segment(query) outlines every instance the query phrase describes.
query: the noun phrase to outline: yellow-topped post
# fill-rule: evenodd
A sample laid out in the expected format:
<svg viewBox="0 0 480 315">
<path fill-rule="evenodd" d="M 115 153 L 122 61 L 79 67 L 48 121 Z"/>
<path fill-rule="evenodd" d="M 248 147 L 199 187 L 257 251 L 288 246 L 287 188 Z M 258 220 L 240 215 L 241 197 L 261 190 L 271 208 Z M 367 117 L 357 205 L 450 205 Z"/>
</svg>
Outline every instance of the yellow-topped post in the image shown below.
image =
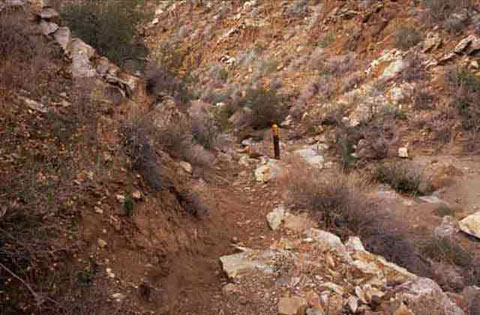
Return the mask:
<svg viewBox="0 0 480 315">
<path fill-rule="evenodd" d="M 273 140 L 274 148 L 274 158 L 278 160 L 280 159 L 280 154 L 279 135 L 279 128 L 277 124 L 276 123 L 272 125 Z"/>
</svg>

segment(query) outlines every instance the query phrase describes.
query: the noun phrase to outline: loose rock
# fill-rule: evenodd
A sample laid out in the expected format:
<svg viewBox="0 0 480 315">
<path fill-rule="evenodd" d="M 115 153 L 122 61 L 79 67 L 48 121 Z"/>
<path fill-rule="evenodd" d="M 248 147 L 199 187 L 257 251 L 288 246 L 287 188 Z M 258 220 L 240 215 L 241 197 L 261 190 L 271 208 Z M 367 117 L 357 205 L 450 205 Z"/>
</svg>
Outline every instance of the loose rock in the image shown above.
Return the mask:
<svg viewBox="0 0 480 315">
<path fill-rule="evenodd" d="M 459 226 L 462 231 L 468 234 L 476 237 L 480 239 L 480 211 L 468 216 L 459 222 Z"/>
</svg>

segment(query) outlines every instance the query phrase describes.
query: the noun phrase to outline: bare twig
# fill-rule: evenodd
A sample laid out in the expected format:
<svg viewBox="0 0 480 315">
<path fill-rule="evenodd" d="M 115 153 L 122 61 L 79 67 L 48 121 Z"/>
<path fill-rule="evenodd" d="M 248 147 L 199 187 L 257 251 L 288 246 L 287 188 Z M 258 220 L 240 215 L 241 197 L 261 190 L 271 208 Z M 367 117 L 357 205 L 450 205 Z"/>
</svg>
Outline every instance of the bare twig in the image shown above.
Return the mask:
<svg viewBox="0 0 480 315">
<path fill-rule="evenodd" d="M 39 294 L 34 291 L 31 286 L 27 283 L 21 278 L 7 267 L 1 263 L 0 262 L 0 267 L 2 268 L 12 276 L 23 284 L 33 296 L 34 297 L 37 304 L 37 305 L 41 305 L 44 301 L 44 298 Z"/>
</svg>

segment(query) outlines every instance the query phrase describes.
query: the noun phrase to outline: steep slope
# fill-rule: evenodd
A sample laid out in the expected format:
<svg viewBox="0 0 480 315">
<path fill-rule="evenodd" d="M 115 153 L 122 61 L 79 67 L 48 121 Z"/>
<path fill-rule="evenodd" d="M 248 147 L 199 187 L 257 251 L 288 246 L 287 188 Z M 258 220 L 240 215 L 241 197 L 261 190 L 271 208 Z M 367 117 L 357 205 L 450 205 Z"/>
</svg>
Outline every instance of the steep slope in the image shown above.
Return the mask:
<svg viewBox="0 0 480 315">
<path fill-rule="evenodd" d="M 479 12 L 474 2 L 430 1 L 215 1 L 147 1 L 144 11 L 155 10 L 153 20 L 139 30 L 151 52 L 145 75 L 121 69 L 65 27 L 61 16 L 44 1 L 4 1 L 0 2 L 0 60 L 1 199 L 0 216 L 0 301 L 2 314 L 215 314 L 412 314 L 475 314 L 478 310 L 479 240 L 460 233 L 457 221 L 474 212 L 478 199 L 474 186 L 479 180 L 477 159 L 463 156 L 476 151 L 479 85 Z M 281 162 L 267 158 L 272 155 L 270 124 L 281 123 Z M 348 171 L 363 178 L 361 192 L 349 186 L 328 186 L 342 181 Z M 278 219 L 281 229 L 272 229 L 270 220 L 282 207 L 292 213 Z M 414 160 L 405 168 L 395 168 L 398 158 Z"/>
</svg>

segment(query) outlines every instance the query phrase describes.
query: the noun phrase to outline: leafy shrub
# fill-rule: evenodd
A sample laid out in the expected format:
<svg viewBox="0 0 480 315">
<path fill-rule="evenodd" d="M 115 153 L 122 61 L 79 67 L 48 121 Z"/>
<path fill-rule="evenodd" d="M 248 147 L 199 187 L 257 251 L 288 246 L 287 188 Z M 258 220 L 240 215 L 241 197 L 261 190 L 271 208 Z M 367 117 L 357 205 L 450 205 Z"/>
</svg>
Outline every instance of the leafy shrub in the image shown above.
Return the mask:
<svg viewBox="0 0 480 315">
<path fill-rule="evenodd" d="M 72 31 L 74 35 L 82 39 L 87 43 L 97 49 L 100 54 L 105 56 L 120 66 L 124 66 L 131 65 L 131 68 L 135 70 L 143 68 L 144 60 L 148 53 L 147 49 L 137 33 L 137 27 L 145 20 L 147 16 L 139 6 L 143 4 L 143 0 L 126 0 L 116 1 L 112 0 L 102 1 L 96 1 L 86 0 L 84 1 L 70 3 L 63 8 L 62 14 L 63 18 Z"/>
<path fill-rule="evenodd" d="M 422 40 L 422 36 L 421 35 L 415 28 L 411 27 L 404 26 L 397 30 L 395 34 L 395 44 L 396 48 L 398 48 L 402 50 L 407 50 L 412 47 L 416 45 Z"/>
<path fill-rule="evenodd" d="M 431 189 L 431 184 L 425 177 L 416 167 L 409 163 L 403 162 L 395 162 L 381 165 L 376 168 L 373 175 L 375 180 L 379 181 L 381 183 L 389 184 L 392 188 L 398 192 L 415 195 L 423 195 Z"/>
<path fill-rule="evenodd" d="M 286 116 L 286 109 L 283 105 L 279 96 L 277 95 L 275 90 L 260 87 L 258 88 L 249 88 L 246 92 L 245 97 L 241 100 L 240 105 L 252 109 L 252 115 L 251 124 L 253 128 L 258 129 L 269 127 L 274 123 L 280 123 Z"/>
</svg>

